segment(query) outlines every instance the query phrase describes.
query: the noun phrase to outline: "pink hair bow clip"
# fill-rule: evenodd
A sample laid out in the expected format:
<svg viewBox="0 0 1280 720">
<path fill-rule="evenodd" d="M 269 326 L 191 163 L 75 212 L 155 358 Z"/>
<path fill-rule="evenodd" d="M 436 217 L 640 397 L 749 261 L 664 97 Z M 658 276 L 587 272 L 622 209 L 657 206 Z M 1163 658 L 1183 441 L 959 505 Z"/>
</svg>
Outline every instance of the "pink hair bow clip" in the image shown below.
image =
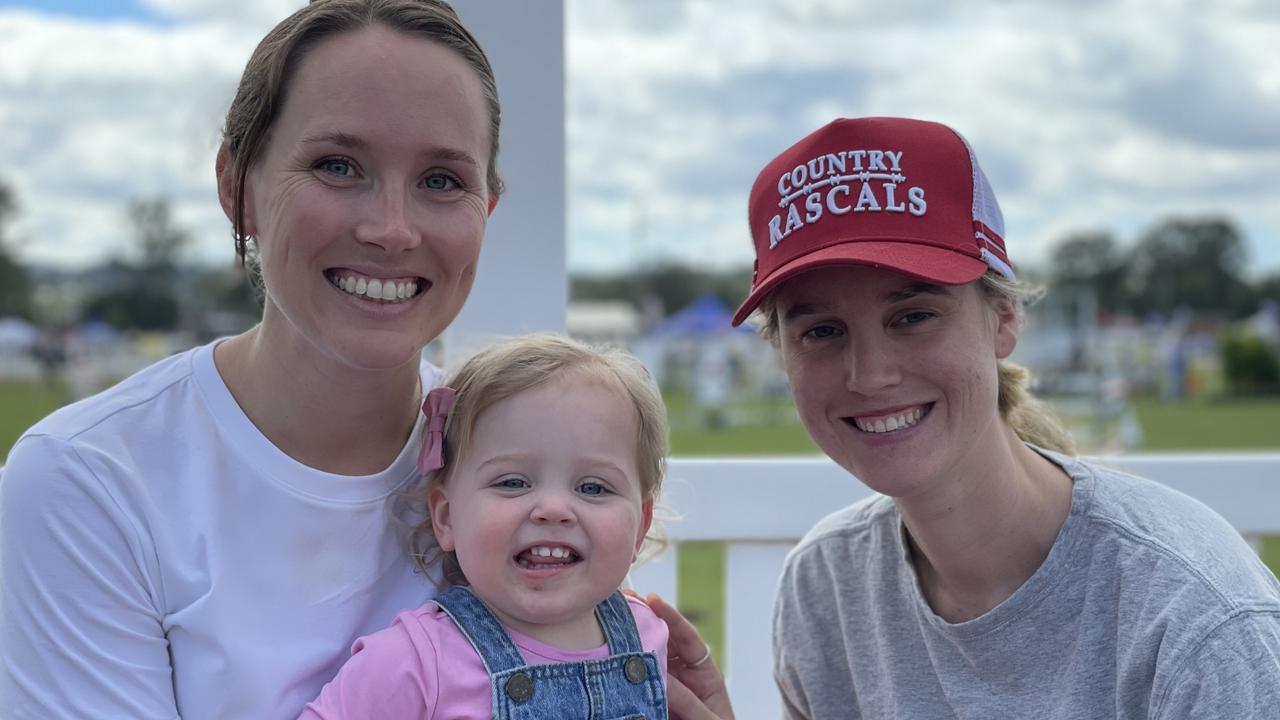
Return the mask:
<svg viewBox="0 0 1280 720">
<path fill-rule="evenodd" d="M 448 414 L 456 399 L 456 390 L 448 387 L 437 387 L 428 392 L 422 406 L 426 419 L 426 429 L 418 460 L 418 470 L 424 474 L 444 468 L 444 432 Z"/>
</svg>

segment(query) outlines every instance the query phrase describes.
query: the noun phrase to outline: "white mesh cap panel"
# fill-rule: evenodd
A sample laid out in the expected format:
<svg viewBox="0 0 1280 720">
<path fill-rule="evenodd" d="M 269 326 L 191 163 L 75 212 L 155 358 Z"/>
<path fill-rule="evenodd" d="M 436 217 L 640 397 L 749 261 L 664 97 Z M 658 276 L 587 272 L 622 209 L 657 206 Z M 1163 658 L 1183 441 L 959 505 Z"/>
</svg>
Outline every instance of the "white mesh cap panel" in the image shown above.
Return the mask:
<svg viewBox="0 0 1280 720">
<path fill-rule="evenodd" d="M 970 144 L 964 137 L 960 136 L 969 156 L 973 177 L 973 200 L 972 211 L 975 222 L 975 240 L 978 245 L 980 256 L 992 268 L 1010 280 L 1016 279 L 1009 261 L 1004 239 L 1005 231 L 1003 215 L 989 183 L 979 164 Z M 989 229 L 996 237 L 991 237 L 977 228 L 977 222 Z"/>
<path fill-rule="evenodd" d="M 973 172 L 974 195 L 973 200 L 973 216 L 975 220 L 985 225 L 997 234 L 1003 242 L 1005 232 L 1003 216 L 997 201 L 988 181 L 978 162 L 970 144 L 961 136 L 969 155 Z"/>
</svg>

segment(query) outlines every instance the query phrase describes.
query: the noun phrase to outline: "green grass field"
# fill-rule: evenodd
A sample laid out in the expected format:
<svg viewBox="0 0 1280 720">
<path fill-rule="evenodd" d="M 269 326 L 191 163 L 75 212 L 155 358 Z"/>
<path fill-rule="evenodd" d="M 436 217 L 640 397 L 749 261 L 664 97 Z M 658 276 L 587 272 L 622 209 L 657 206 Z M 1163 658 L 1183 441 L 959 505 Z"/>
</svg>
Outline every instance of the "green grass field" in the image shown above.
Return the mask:
<svg viewBox="0 0 1280 720">
<path fill-rule="evenodd" d="M 37 421 L 67 401 L 66 391 L 63 386 L 20 382 L 0 382 L 0 465 L 11 446 L 24 431 Z"/>
<path fill-rule="evenodd" d="M 1133 403 L 1143 430 L 1145 451 L 1239 450 L 1280 450 L 1280 398 L 1211 402 L 1165 403 L 1141 398 Z M 673 428 L 671 440 L 674 455 L 746 455 L 813 454 L 819 452 L 795 420 L 789 400 L 762 401 L 737 409 L 747 417 L 756 419 L 758 423 L 726 430 L 711 430 L 698 426 L 696 413 L 683 396 L 666 397 Z M 683 543 L 678 563 L 679 607 L 691 617 L 715 650 L 718 662 L 723 644 L 723 545 L 713 542 Z M 21 383 L 0 383 L 0 456 L 4 455 L 22 431 L 66 400 L 63 387 Z M 1268 538 L 1261 555 L 1274 572 L 1280 573 L 1280 537 Z"/>
<path fill-rule="evenodd" d="M 1140 398 L 1132 402 L 1144 434 L 1144 451 L 1241 450 L 1280 449 L 1280 397 L 1196 402 L 1162 403 L 1153 399 Z"/>
</svg>

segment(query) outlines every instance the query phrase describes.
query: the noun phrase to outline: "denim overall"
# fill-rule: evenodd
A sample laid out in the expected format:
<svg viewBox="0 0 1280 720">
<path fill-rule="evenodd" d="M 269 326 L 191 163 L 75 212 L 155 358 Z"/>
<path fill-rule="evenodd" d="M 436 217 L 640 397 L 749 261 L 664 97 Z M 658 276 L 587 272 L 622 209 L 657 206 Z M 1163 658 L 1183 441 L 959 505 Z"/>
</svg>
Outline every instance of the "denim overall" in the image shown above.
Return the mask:
<svg viewBox="0 0 1280 720">
<path fill-rule="evenodd" d="M 494 720 L 524 720 L 538 718 L 577 718 L 583 720 L 664 720 L 668 717 L 665 690 L 656 655 L 644 651 L 633 616 L 622 593 L 616 592 L 596 607 L 596 614 L 610 651 L 608 658 L 564 663 L 528 665 L 496 617 L 467 587 L 453 586 L 433 599 L 450 617 L 475 648 L 490 675 Z"/>
</svg>

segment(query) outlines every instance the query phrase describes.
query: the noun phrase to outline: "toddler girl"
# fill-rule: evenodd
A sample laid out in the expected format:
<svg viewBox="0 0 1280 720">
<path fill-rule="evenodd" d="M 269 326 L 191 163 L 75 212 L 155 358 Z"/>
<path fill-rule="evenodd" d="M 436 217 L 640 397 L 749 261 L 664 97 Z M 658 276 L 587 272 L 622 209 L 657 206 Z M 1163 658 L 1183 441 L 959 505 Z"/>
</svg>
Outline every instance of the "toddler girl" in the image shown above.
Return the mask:
<svg viewBox="0 0 1280 720">
<path fill-rule="evenodd" d="M 410 547 L 422 571 L 443 574 L 442 593 L 419 609 L 399 613 L 389 628 L 358 640 L 347 663 L 302 714 L 302 718 L 667 718 L 665 679 L 667 628 L 646 605 L 617 591 L 647 536 L 665 467 L 667 432 L 665 408 L 651 378 L 637 359 L 619 350 L 596 350 L 556 335 L 531 335 L 495 345 L 470 358 L 444 386 L 431 391 L 424 403 L 428 426 L 419 464 L 427 479 L 425 490 L 429 519 L 414 529 Z"/>
</svg>

